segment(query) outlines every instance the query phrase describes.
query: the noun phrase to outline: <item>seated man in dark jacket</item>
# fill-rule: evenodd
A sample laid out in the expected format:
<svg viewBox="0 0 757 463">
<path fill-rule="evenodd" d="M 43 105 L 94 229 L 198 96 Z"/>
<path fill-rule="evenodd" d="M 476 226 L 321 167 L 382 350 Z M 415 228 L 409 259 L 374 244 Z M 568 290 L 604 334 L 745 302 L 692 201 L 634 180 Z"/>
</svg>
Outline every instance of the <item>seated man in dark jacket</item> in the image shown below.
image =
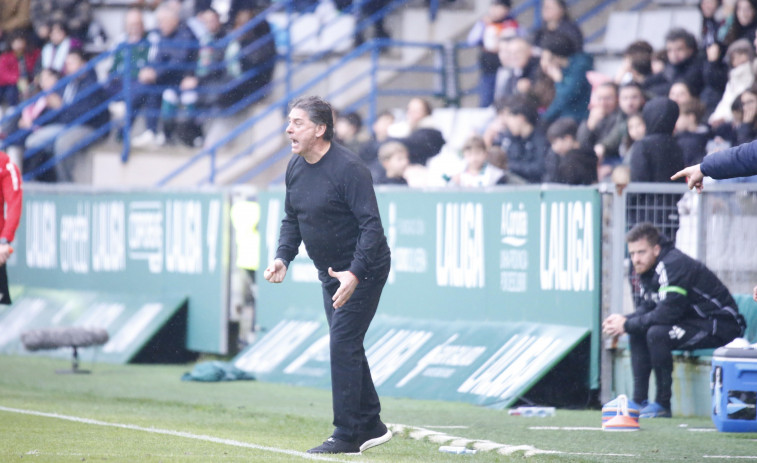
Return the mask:
<svg viewBox="0 0 757 463">
<path fill-rule="evenodd" d="M 603 330 L 606 335 L 617 336 L 628 333 L 634 384 L 633 401 L 645 405 L 640 412 L 640 418 L 671 417 L 671 405 L 673 361 L 671 350 L 679 349 L 715 348 L 726 344 L 743 334 L 745 323 L 732 296 L 716 275 L 701 263 L 677 249 L 649 222 L 635 225 L 627 235 L 628 251 L 633 267 L 631 288 L 638 288 L 634 295 L 636 311 L 630 315 L 612 314 L 603 323 Z M 656 378 L 656 400 L 651 403 L 647 403 L 650 375 L 653 370 Z M 638 285 L 634 285 L 634 279 L 638 279 Z"/>
<path fill-rule="evenodd" d="M 47 100 L 51 115 L 55 114 L 51 120 L 47 120 L 41 128 L 33 132 L 25 141 L 26 150 L 35 150 L 46 159 L 53 156 L 59 159 L 54 169 L 59 182 L 91 183 L 92 175 L 91 158 L 85 150 L 90 135 L 109 121 L 108 108 L 104 103 L 107 98 L 105 90 L 97 80 L 94 70 L 81 72 L 86 65 L 86 61 L 81 50 L 71 50 L 65 60 L 66 75 L 73 77 L 59 94 L 50 94 Z"/>
</svg>

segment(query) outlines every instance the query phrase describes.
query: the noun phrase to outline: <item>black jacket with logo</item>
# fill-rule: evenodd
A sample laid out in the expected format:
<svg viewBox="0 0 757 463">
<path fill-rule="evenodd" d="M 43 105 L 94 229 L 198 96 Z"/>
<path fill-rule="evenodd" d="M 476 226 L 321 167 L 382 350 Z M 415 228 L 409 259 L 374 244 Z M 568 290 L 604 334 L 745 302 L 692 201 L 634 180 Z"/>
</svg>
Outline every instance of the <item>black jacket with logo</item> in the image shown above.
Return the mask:
<svg viewBox="0 0 757 463">
<path fill-rule="evenodd" d="M 655 267 L 638 276 L 639 288 L 634 293 L 636 312 L 628 316 L 624 327 L 627 332 L 633 334 L 643 334 L 653 325 L 673 325 L 687 319 L 706 319 L 712 321 L 712 335 L 724 334 L 718 330 L 718 323 L 728 323 L 732 328 L 735 321 L 744 329 L 743 317 L 738 314 L 738 307 L 728 289 L 711 270 L 699 261 L 692 258 L 674 247 L 671 242 L 664 240 L 660 244 L 662 248 Z"/>
</svg>

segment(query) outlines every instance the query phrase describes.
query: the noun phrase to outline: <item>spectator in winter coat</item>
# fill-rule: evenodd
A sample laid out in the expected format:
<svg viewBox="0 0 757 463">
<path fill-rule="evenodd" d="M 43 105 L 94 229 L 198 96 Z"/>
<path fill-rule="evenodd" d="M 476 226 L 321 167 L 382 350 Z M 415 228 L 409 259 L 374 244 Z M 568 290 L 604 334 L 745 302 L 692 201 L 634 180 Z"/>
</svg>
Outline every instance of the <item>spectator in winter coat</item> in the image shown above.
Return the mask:
<svg viewBox="0 0 757 463">
<path fill-rule="evenodd" d="M 699 96 L 704 87 L 704 61 L 698 54 L 698 46 L 695 37 L 685 29 L 675 28 L 669 31 L 665 39 L 666 52 L 668 61 L 661 73 L 651 76 L 645 86 L 654 94 L 658 96 L 667 95 L 672 83 L 682 80 L 686 83 L 694 96 Z"/>
<path fill-rule="evenodd" d="M 416 97 L 411 99 L 408 103 L 405 120 L 392 124 L 388 130 L 389 137 L 403 142 L 409 151 L 411 164 L 425 166 L 429 159 L 439 153 L 445 142 L 443 135 L 434 125 L 432 114 L 432 108 L 429 102 L 421 98 Z"/>
<path fill-rule="evenodd" d="M 488 162 L 489 154 L 485 142 L 481 136 L 475 135 L 467 139 L 462 149 L 464 165 L 461 171 L 452 176 L 451 183 L 465 187 L 483 187 L 495 185 L 504 174 L 502 170 Z"/>
<path fill-rule="evenodd" d="M 34 29 L 40 39 L 44 41 L 48 40 L 51 30 L 51 24 L 57 22 L 62 22 L 65 28 L 71 36 L 77 39 L 81 42 L 86 38 L 89 27 L 92 20 L 92 7 L 89 0 L 31 0 L 31 18 Z"/>
<path fill-rule="evenodd" d="M 612 136 L 617 126 L 622 124 L 625 118 L 618 105 L 618 87 L 613 82 L 607 82 L 596 87 L 593 93 L 591 105 L 588 118 L 578 125 L 577 140 L 582 147 L 593 151 L 601 163 L 609 166 L 608 174 L 612 167 L 620 163 L 620 159 L 618 151 L 619 141 L 617 145 L 606 143 L 607 139 Z"/>
<path fill-rule="evenodd" d="M 537 124 L 538 116 L 536 105 L 528 96 L 516 95 L 507 100 L 504 120 L 506 129 L 500 144 L 502 148 L 507 154 L 509 170 L 531 183 L 540 183 L 544 175 L 545 158 L 548 150 L 548 143 L 543 133 Z"/>
<path fill-rule="evenodd" d="M 586 77 L 586 73 L 593 68 L 593 60 L 590 55 L 578 51 L 567 37 L 559 32 L 552 32 L 544 35 L 542 42 L 542 52 L 540 60 L 541 69 L 555 84 L 555 94 L 554 98 L 542 117 L 545 123 L 548 124 L 560 117 L 570 117 L 579 122 L 587 117 L 591 91 L 591 86 Z"/>
<path fill-rule="evenodd" d="M 549 182 L 576 185 L 589 185 L 597 182 L 598 164 L 597 157 L 592 149 L 581 145 L 576 138 L 578 127 L 574 120 L 570 118 L 561 118 L 554 122 L 547 131 L 547 137 L 552 149 L 547 153 L 546 172 L 543 182 Z"/>
<path fill-rule="evenodd" d="M 729 46 L 736 41 L 740 39 L 745 39 L 751 43 L 755 40 L 755 33 L 757 30 L 757 0 L 737 0 L 734 17 L 725 35 L 723 42 L 725 46 Z"/>
<path fill-rule="evenodd" d="M 710 46 L 717 43 L 718 36 L 718 32 L 724 22 L 722 20 L 719 16 L 719 9 L 721 5 L 721 0 L 700 0 L 699 4 L 699 8 L 702 15 L 702 31 L 700 37 L 700 46 L 702 50 L 706 50 Z"/>
<path fill-rule="evenodd" d="M 680 113 L 675 128 L 675 138 L 682 151 L 684 159 L 684 165 L 689 166 L 699 164 L 706 153 L 706 148 L 710 135 L 708 127 L 700 124 L 704 113 L 704 108 L 701 102 L 697 100 L 693 100 L 680 106 Z"/>
<path fill-rule="evenodd" d="M 87 138 L 109 121 L 109 112 L 104 103 L 106 99 L 106 92 L 98 82 L 93 70 L 83 71 L 86 61 L 81 50 L 72 50 L 66 59 L 66 73 L 72 77 L 59 96 L 48 101 L 51 110 L 59 110 L 56 117 L 28 137 L 25 144 L 27 150 L 41 150 L 48 151 L 49 155 L 58 158 L 55 169 L 58 182 L 91 183 L 92 173 L 91 158 L 84 150 L 71 151 L 83 140 Z"/>
<path fill-rule="evenodd" d="M 754 52 L 753 45 L 745 39 L 739 39 L 731 44 L 728 48 L 726 55 L 726 60 L 730 66 L 729 77 L 723 94 L 713 113 L 709 116 L 708 123 L 712 126 L 718 126 L 724 123 L 732 121 L 733 117 L 731 110 L 731 106 L 736 98 L 744 91 L 751 87 L 755 80 L 753 68 Z"/>
<path fill-rule="evenodd" d="M 479 94 L 481 107 L 488 107 L 493 103 L 495 90 L 497 72 L 500 67 L 499 50 L 501 39 L 516 36 L 518 28 L 518 22 L 509 15 L 511 6 L 510 0 L 493 0 L 490 5 L 486 16 L 477 22 L 469 33 L 467 41 L 469 45 L 480 46 L 479 68 L 480 72 L 480 79 Z"/>
<path fill-rule="evenodd" d="M 271 27 L 265 19 L 251 28 L 247 27 L 246 32 L 239 33 L 260 11 L 250 9 L 241 9 L 234 18 L 234 29 L 230 34 L 233 38 L 225 50 L 225 59 L 227 66 L 225 78 L 228 86 L 221 96 L 219 103 L 225 109 L 241 102 L 246 106 L 258 102 L 268 94 L 266 88 L 272 80 L 276 58 L 276 47 Z"/>
<path fill-rule="evenodd" d="M 51 22 L 49 39 L 42 48 L 37 71 L 41 69 L 52 69 L 61 74 L 65 74 L 65 60 L 72 49 L 79 48 L 80 43 L 76 40 L 70 37 L 64 21 Z"/>
<path fill-rule="evenodd" d="M 527 94 L 533 91 L 533 87 L 540 73 L 539 59 L 532 55 L 532 46 L 527 40 L 521 37 L 516 37 L 500 40 L 499 53 L 499 58 L 501 66 L 497 72 L 494 93 L 494 103 L 515 94 Z"/>
<path fill-rule="evenodd" d="M 673 133 L 679 114 L 679 107 L 675 102 L 665 97 L 659 97 L 651 100 L 644 107 L 642 114 L 646 128 L 646 134 L 643 139 L 634 144 L 630 159 L 631 171 L 631 182 L 670 182 L 670 176 L 684 167 L 683 153 L 673 137 Z"/>
<path fill-rule="evenodd" d="M 0 10 L 0 39 L 8 44 L 11 40 L 6 40 L 6 35 L 18 32 L 27 34 L 31 32 L 31 0 L 3 0 Z"/>
<path fill-rule="evenodd" d="M 567 3 L 563 0 L 544 0 L 542 4 L 541 14 L 543 23 L 541 28 L 536 31 L 533 37 L 533 42 L 536 47 L 544 48 L 544 37 L 553 32 L 558 32 L 562 34 L 570 44 L 571 48 L 579 52 L 583 50 L 583 35 L 581 30 L 577 23 L 570 18 Z"/>
<path fill-rule="evenodd" d="M 148 65 L 139 71 L 137 87 L 134 92 L 134 99 L 132 106 L 135 110 L 142 109 L 145 113 L 146 131 L 132 139 L 132 144 L 136 149 L 165 143 L 165 133 L 158 133 L 162 95 L 166 90 L 178 88 L 184 78 L 194 72 L 197 61 L 197 40 L 191 31 L 181 19 L 181 7 L 178 2 L 170 1 L 159 6 L 155 13 L 159 29 L 148 33 L 148 40 L 151 44 Z"/>
<path fill-rule="evenodd" d="M 14 106 L 30 96 L 36 63 L 39 56 L 39 50 L 30 48 L 25 34 L 21 32 L 14 32 L 10 36 L 11 49 L 4 53 L 0 54 L 0 104 L 4 103 L 10 106 Z"/>
</svg>

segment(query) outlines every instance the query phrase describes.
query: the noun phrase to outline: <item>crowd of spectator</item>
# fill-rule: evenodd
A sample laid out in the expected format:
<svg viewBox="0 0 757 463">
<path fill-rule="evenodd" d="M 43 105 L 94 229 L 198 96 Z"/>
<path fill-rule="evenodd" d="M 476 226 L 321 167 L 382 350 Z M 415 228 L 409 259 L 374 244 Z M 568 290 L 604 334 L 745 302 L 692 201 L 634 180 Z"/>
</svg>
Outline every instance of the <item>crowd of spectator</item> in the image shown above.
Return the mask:
<svg viewBox="0 0 757 463">
<path fill-rule="evenodd" d="M 123 36 L 111 39 L 110 68 L 107 75 L 87 63 L 98 53 L 103 42 L 102 30 L 93 19 L 90 0 L 14 0 L 0 7 L 0 101 L 3 109 L 0 137 L 6 140 L 6 149 L 16 154 L 16 161 L 26 171 L 35 171 L 41 166 L 56 166 L 37 173 L 36 180 L 90 183 L 91 167 L 83 139 L 92 141 L 105 138 L 112 132 L 121 140 L 123 117 L 119 126 L 110 127 L 111 113 L 118 113 L 119 104 L 132 107 L 130 123 L 139 115 L 144 116 L 144 131 L 135 134 L 131 141 L 134 148 L 156 147 L 174 142 L 196 147 L 203 144 L 204 127 L 211 113 L 238 105 L 242 108 L 263 99 L 267 84 L 271 81 L 276 57 L 274 37 L 267 20 L 252 20 L 271 3 L 265 0 L 232 0 L 227 18 L 212 8 L 212 0 L 196 0 L 188 12 L 186 3 L 175 0 L 136 2 L 123 16 Z M 146 28 L 148 14 L 154 20 L 156 28 Z"/>
<path fill-rule="evenodd" d="M 406 183 L 412 186 L 439 182 L 466 186 L 548 182 L 588 184 L 626 177 L 633 181 L 665 181 L 670 173 L 700 162 L 708 152 L 752 140 L 757 134 L 757 87 L 755 83 L 755 32 L 757 28 L 757 0 L 701 0 L 702 26 L 699 35 L 677 27 L 667 32 L 664 50 L 656 50 L 642 39 L 629 45 L 615 74 L 606 76 L 594 70 L 594 57 L 584 51 L 583 35 L 564 0 L 543 0 L 540 27 L 532 30 L 512 16 L 510 0 L 494 0 L 467 36 L 468 42 L 480 49 L 479 105 L 493 108 L 496 115 L 485 128 L 476 127 L 459 150 L 460 164 L 430 182 L 428 165 L 445 147 L 446 139 L 434 123 L 432 103 L 421 98 L 410 98 L 405 113 L 385 112 L 376 116 L 371 127 L 363 127 L 359 113 L 342 114 L 337 121 L 337 137 L 370 165 L 377 183 Z M 233 0 L 224 15 L 212 8 L 212 0 L 195 0 L 192 8 L 176 0 L 146 0 L 124 14 L 124 36 L 110 41 L 115 50 L 107 76 L 81 71 L 101 35 L 92 18 L 92 7 L 87 0 L 9 0 L 0 11 L 0 100 L 6 116 L 26 101 L 13 118 L 3 117 L 2 137 L 20 129 L 22 133 L 11 145 L 28 150 L 23 163 L 25 171 L 49 163 L 50 157 L 70 156 L 70 161 L 37 178 L 43 180 L 86 181 L 74 164 L 78 160 L 86 166 L 86 157 L 65 141 L 84 132 L 96 138 L 110 118 L 100 103 L 120 100 L 132 109 L 131 116 L 144 116 L 144 130 L 132 136 L 131 145 L 138 149 L 177 143 L 201 147 L 208 116 L 214 111 L 261 100 L 272 77 L 277 48 L 269 22 L 252 19 L 271 2 L 264 0 Z M 361 18 L 373 13 L 378 2 L 362 2 L 356 10 Z M 390 36 L 381 22 L 375 25 L 374 37 Z M 345 11 L 353 2 L 333 1 L 336 7 Z M 145 15 L 155 18 L 156 28 L 147 29 Z M 302 9 L 312 7 L 317 1 L 302 1 Z M 77 104 L 86 86 L 86 103 Z M 108 130 L 122 137 L 119 126 Z"/>
<path fill-rule="evenodd" d="M 608 76 L 595 70 L 592 56 L 584 51 L 583 35 L 564 0 L 542 1 L 542 26 L 530 31 L 510 15 L 510 0 L 494 0 L 483 18 L 469 31 L 468 42 L 479 47 L 480 107 L 493 107 L 497 114 L 485 128 L 470 127 L 470 137 L 460 150 L 460 168 L 440 174 L 444 183 L 468 186 L 483 186 L 501 183 L 536 183 L 549 182 L 582 185 L 604 182 L 669 182 L 672 174 L 685 167 L 700 163 L 705 154 L 757 138 L 757 94 L 755 53 L 757 24 L 757 0 L 702 0 L 699 5 L 703 20 L 699 34 L 675 26 L 666 33 L 663 51 L 642 40 L 630 43 L 616 72 Z M 402 177 L 411 185 L 439 184 L 440 179 L 417 174 L 420 170 L 429 173 L 428 160 L 440 151 L 445 142 L 438 130 L 432 144 L 425 138 L 421 147 L 413 142 L 411 131 L 425 118 L 425 131 L 433 130 L 431 104 L 415 97 L 409 104 L 405 118 L 393 123 L 384 139 L 405 144 L 409 162 Z M 387 183 L 382 159 L 361 155 L 373 167 L 376 183 Z M 368 145 L 376 153 L 378 136 L 357 150 L 363 152 Z M 395 131 L 391 129 L 402 123 L 412 130 Z"/>
</svg>

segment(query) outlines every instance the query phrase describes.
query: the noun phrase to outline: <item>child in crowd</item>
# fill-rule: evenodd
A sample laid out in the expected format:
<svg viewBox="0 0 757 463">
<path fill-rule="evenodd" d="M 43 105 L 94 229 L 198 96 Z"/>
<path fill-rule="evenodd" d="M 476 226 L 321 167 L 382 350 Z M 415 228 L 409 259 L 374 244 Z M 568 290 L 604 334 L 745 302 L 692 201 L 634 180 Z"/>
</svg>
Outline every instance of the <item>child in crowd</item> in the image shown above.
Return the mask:
<svg viewBox="0 0 757 463">
<path fill-rule="evenodd" d="M 547 156 L 544 182 L 560 183 L 574 185 L 589 185 L 597 182 L 598 170 L 598 159 L 593 150 L 580 144 L 576 137 L 578 125 L 572 118 L 565 117 L 559 119 L 552 124 L 547 131 L 547 138 L 552 146 Z"/>
<path fill-rule="evenodd" d="M 50 31 L 49 40 L 42 48 L 39 64 L 39 69 L 52 69 L 61 74 L 65 72 L 64 66 L 65 60 L 71 50 L 80 46 L 79 42 L 69 37 L 68 31 L 66 25 L 63 21 L 55 21 L 50 26 Z"/>
<path fill-rule="evenodd" d="M 679 106 L 694 98 L 693 94 L 687 83 L 683 81 L 677 81 L 671 85 L 670 89 L 668 93 L 668 98 L 676 102 Z"/>
<path fill-rule="evenodd" d="M 675 126 L 675 138 L 683 153 L 685 166 L 692 166 L 700 163 L 705 155 L 707 143 L 710 136 L 708 127 L 700 124 L 704 114 L 704 105 L 696 99 L 693 99 L 688 102 L 680 106 L 680 113 Z"/>
<path fill-rule="evenodd" d="M 379 147 L 378 154 L 378 159 L 383 169 L 383 173 L 374 177 L 374 184 L 393 185 L 406 185 L 408 184 L 404 176 L 406 170 L 409 164 L 409 153 L 407 148 L 403 143 L 396 141 L 388 141 Z"/>
<path fill-rule="evenodd" d="M 518 22 L 509 15 L 511 6 L 510 0 L 493 0 L 485 17 L 476 23 L 469 33 L 467 41 L 471 45 L 477 45 L 481 47 L 479 62 L 480 68 L 480 81 L 479 94 L 481 107 L 489 107 L 493 102 L 497 71 L 500 66 L 498 52 L 501 37 L 514 37 L 518 30 Z"/>
<path fill-rule="evenodd" d="M 28 41 L 23 32 L 14 32 L 10 38 L 11 49 L 0 55 L 0 104 L 6 104 L 10 106 L 15 106 L 21 101 L 28 98 L 31 94 L 34 72 L 39 53 L 39 49 L 29 49 Z"/>
<path fill-rule="evenodd" d="M 628 117 L 627 121 L 626 130 L 620 148 L 620 152 L 622 164 L 630 164 L 630 153 L 634 143 L 642 138 L 645 134 L 645 127 L 643 119 L 640 113 L 638 113 Z"/>
<path fill-rule="evenodd" d="M 451 178 L 451 182 L 457 185 L 465 187 L 482 187 L 495 185 L 502 176 L 503 171 L 487 162 L 488 158 L 488 152 L 484 140 L 481 136 L 475 135 L 468 138 L 463 147 L 463 153 L 464 167 L 462 171 L 456 174 Z"/>
</svg>

